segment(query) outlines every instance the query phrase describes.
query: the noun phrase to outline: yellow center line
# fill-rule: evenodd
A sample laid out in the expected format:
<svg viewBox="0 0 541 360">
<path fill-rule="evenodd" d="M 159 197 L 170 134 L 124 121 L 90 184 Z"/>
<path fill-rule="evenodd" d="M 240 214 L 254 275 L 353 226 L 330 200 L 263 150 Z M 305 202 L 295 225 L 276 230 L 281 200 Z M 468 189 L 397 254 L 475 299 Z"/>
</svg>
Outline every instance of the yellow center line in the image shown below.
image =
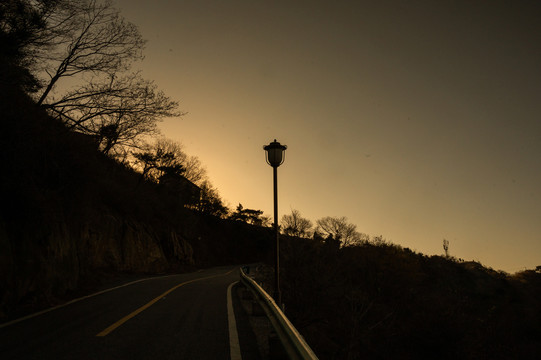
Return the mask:
<svg viewBox="0 0 541 360">
<path fill-rule="evenodd" d="M 95 336 L 102 337 L 106 336 L 120 326 L 143 311 L 145 310 L 170 293 L 180 287 L 187 284 L 203 280 L 221 276 L 225 276 L 229 274 L 236 269 L 233 269 L 223 274 L 214 275 L 192 280 L 181 283 L 168 290 L 141 307 L 124 317 L 119 320 L 100 332 Z"/>
</svg>

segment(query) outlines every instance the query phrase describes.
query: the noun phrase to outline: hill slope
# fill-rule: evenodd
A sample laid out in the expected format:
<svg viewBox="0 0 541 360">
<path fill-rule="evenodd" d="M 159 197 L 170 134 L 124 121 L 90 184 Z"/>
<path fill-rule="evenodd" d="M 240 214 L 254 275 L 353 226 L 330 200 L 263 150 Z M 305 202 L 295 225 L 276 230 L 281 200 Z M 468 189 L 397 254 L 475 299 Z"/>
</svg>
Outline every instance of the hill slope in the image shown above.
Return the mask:
<svg viewBox="0 0 541 360">
<path fill-rule="evenodd" d="M 512 275 L 492 270 L 474 262 L 462 262 L 438 256 L 427 257 L 395 245 L 366 243 L 359 246 L 340 248 L 330 244 L 301 239 L 283 240 L 282 267 L 282 293 L 287 313 L 321 359 L 541 359 L 541 273 L 531 270 Z"/>
<path fill-rule="evenodd" d="M 202 215 L 186 209 L 154 183 L 142 181 L 139 174 L 101 154 L 90 139 L 82 135 L 68 131 L 63 125 L 45 114 L 26 95 L 10 88 L 3 88 L 0 103 L 0 111 L 2 124 L 0 161 L 3 167 L 0 177 L 0 195 L 2 202 L 0 213 L 0 321 L 37 307 L 53 304 L 73 292 L 99 281 L 99 274 L 120 272 L 151 273 L 177 272 L 195 266 L 258 260 L 265 256 L 269 237 L 266 230 Z"/>
</svg>

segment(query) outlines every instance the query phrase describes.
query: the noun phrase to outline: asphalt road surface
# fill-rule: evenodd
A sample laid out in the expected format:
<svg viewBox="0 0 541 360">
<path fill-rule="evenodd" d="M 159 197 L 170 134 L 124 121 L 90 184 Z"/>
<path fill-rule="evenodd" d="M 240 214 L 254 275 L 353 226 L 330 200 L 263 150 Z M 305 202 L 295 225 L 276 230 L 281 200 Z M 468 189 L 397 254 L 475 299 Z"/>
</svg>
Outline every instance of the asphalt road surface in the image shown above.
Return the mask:
<svg viewBox="0 0 541 360">
<path fill-rule="evenodd" d="M 0 359 L 222 359 L 253 359 L 258 358 L 254 335 L 251 331 L 232 285 L 239 279 L 238 267 L 219 267 L 191 273 L 167 276 L 147 279 L 101 293 L 12 324 L 0 324 Z"/>
</svg>

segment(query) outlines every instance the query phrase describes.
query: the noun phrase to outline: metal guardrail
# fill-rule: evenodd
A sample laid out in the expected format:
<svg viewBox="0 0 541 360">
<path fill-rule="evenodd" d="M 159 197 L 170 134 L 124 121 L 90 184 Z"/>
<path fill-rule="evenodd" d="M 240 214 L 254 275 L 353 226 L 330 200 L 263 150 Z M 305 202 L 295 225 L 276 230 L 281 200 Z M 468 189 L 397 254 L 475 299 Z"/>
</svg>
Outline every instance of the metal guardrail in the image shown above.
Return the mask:
<svg viewBox="0 0 541 360">
<path fill-rule="evenodd" d="M 240 270 L 240 279 L 242 284 L 253 293 L 254 297 L 258 302 L 265 312 L 281 342 L 289 358 L 293 360 L 319 360 L 301 335 L 294 326 L 287 318 L 271 297 L 251 278 L 246 275 L 242 268 Z"/>
</svg>

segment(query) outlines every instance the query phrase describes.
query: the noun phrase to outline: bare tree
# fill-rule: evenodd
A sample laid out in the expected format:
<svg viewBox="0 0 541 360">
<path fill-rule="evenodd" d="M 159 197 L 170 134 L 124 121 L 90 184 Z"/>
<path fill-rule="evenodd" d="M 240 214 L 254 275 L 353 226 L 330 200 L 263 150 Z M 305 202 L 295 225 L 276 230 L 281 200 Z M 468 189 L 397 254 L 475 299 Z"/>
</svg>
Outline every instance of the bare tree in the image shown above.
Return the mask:
<svg viewBox="0 0 541 360">
<path fill-rule="evenodd" d="M 62 119 L 68 127 L 87 134 L 95 136 L 103 152 L 108 153 L 116 146 L 123 148 L 127 147 L 136 148 L 141 146 L 140 138 L 144 135 L 154 135 L 158 134 L 157 122 L 163 118 L 182 115 L 177 111 L 178 103 L 169 98 L 150 81 L 143 79 L 136 73 L 121 77 L 111 75 L 105 81 L 97 82 L 91 82 L 65 94 L 59 100 L 54 100 L 43 106 Z"/>
<path fill-rule="evenodd" d="M 38 105 L 46 104 L 50 93 L 61 78 L 90 74 L 94 76 L 104 75 L 112 75 L 118 72 L 127 70 L 131 62 L 142 58 L 142 51 L 145 43 L 136 26 L 126 21 L 112 5 L 112 1 L 84 0 L 76 1 L 62 0 L 51 2 L 55 3 L 44 16 L 47 25 L 42 34 L 41 48 L 46 50 L 37 55 L 44 59 L 44 71 L 48 77 L 44 81 L 44 89 L 38 99 Z"/>
<path fill-rule="evenodd" d="M 333 217 L 327 216 L 316 221 L 317 226 L 315 231 L 322 236 L 327 237 L 331 236 L 335 240 L 341 241 L 341 246 L 349 246 L 354 245 L 362 241 L 361 238 L 360 233 L 356 231 L 356 225 L 352 224 L 348 222 L 346 217 Z"/>
<path fill-rule="evenodd" d="M 305 237 L 310 237 L 313 224 L 309 219 L 303 218 L 298 210 L 293 209 L 290 215 L 287 214 L 282 216 L 281 222 L 281 226 L 283 233 L 290 236 Z"/>
<path fill-rule="evenodd" d="M 44 26 L 33 38 L 32 47 L 34 57 L 40 65 L 33 70 L 41 77 L 42 90 L 37 96 L 37 104 L 59 118 L 71 129 L 93 136 L 104 153 L 126 156 L 128 148 L 136 148 L 141 146 L 141 138 L 147 135 L 154 135 L 158 133 L 157 122 L 164 118 L 183 115 L 178 111 L 178 103 L 166 96 L 150 81 L 141 78 L 139 73 L 127 73 L 133 61 L 142 59 L 145 42 L 136 26 L 123 18 L 110 0 L 50 0 L 28 1 L 39 13 Z M 58 91 L 60 82 L 64 83 L 63 89 L 68 89 L 67 85 L 72 84 L 70 90 Z"/>
</svg>

